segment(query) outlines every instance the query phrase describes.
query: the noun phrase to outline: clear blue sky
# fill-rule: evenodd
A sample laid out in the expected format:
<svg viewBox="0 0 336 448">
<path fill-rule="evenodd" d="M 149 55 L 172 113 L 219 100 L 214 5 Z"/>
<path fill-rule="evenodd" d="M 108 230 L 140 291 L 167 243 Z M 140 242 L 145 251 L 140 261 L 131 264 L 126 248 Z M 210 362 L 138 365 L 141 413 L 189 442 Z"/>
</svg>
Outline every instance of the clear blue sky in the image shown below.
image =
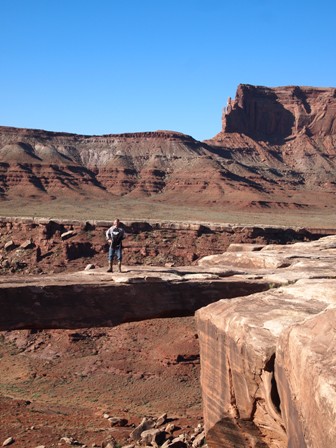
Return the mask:
<svg viewBox="0 0 336 448">
<path fill-rule="evenodd" d="M 23 127 L 88 134 L 102 134 L 170 129 L 188 134 L 199 140 L 213 137 L 221 128 L 221 113 L 229 95 L 234 97 L 238 83 L 245 83 L 271 86 L 290 85 L 336 86 L 336 2 L 332 0 L 277 0 L 15 0 L 0 0 L 0 125 Z"/>
</svg>

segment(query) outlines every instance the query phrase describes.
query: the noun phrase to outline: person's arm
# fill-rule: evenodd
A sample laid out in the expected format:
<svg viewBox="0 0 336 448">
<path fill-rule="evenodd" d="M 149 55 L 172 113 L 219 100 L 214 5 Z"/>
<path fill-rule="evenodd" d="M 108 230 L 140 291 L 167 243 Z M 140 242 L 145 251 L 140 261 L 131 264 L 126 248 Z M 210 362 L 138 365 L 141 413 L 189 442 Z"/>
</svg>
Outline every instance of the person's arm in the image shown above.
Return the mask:
<svg viewBox="0 0 336 448">
<path fill-rule="evenodd" d="M 112 239 L 110 233 L 110 229 L 111 231 L 110 227 L 106 232 L 106 240 L 107 240 L 110 245 L 112 241 Z"/>
</svg>

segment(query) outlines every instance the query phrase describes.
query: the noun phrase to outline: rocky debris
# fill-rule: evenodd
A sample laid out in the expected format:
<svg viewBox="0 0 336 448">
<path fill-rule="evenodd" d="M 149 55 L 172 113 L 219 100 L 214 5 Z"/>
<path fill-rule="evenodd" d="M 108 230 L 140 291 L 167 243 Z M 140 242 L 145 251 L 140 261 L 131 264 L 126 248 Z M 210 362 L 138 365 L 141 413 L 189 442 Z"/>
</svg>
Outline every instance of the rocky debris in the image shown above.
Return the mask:
<svg viewBox="0 0 336 448">
<path fill-rule="evenodd" d="M 77 446 L 82 446 L 82 443 L 81 443 L 73 437 L 69 437 L 65 436 L 60 439 L 60 442 L 63 442 L 68 445 Z"/>
<path fill-rule="evenodd" d="M 141 444 L 155 446 L 157 447 L 163 444 L 165 440 L 165 432 L 160 430 L 161 429 L 154 428 L 143 431 L 141 434 Z"/>
<path fill-rule="evenodd" d="M 167 413 L 165 413 L 161 415 L 157 418 L 155 425 L 156 427 L 161 426 L 167 421 Z"/>
<path fill-rule="evenodd" d="M 88 263 L 97 266 L 105 266 L 108 248 L 105 239 L 105 231 L 111 223 L 103 221 L 93 221 L 87 231 L 87 222 L 33 218 L 0 218 L 0 251 L 0 255 L 10 264 L 2 267 L 3 273 L 10 273 L 12 262 L 19 261 L 26 264 L 24 274 L 55 273 L 65 271 L 70 272 L 84 270 Z M 221 254 L 229 245 L 241 242 L 262 244 L 283 243 L 316 239 L 317 235 L 301 229 L 289 229 L 285 227 L 255 227 L 224 225 L 180 223 L 162 222 L 156 223 L 125 222 L 124 226 L 127 233 L 124 250 L 124 265 L 143 265 L 164 266 L 167 261 L 176 266 L 189 265 L 190 253 L 196 254 L 193 264 L 201 257 L 210 254 Z M 29 240 L 34 241 L 35 246 L 34 251 L 21 249 L 15 250 L 21 244 Z M 76 232 L 75 236 L 68 240 L 62 241 L 61 235 L 67 232 Z M 16 242 L 9 252 L 3 247 L 9 240 Z M 147 280 L 151 282 L 160 281 L 159 274 L 156 279 L 152 274 Z M 177 274 L 176 270 L 166 267 L 166 271 L 170 271 L 172 275 Z M 233 275 L 227 270 L 226 274 L 222 272 L 218 275 Z M 196 275 L 202 273 L 189 273 Z"/>
<path fill-rule="evenodd" d="M 88 264 L 85 268 L 84 270 L 87 271 L 95 269 L 95 265 L 93 264 Z"/>
<path fill-rule="evenodd" d="M 2 446 L 8 446 L 14 443 L 15 441 L 13 437 L 9 437 L 3 442 Z"/>
<path fill-rule="evenodd" d="M 115 448 L 117 447 L 117 443 L 113 441 L 114 442 L 108 442 L 108 443 L 103 445 L 104 448 Z"/>
<path fill-rule="evenodd" d="M 35 245 L 32 239 L 31 238 L 25 241 L 20 245 L 20 249 L 26 250 L 31 249 L 32 249 L 36 246 Z"/>
<path fill-rule="evenodd" d="M 183 432 L 181 432 L 182 429 L 178 427 L 172 422 L 166 424 L 169 419 L 166 413 L 157 418 L 144 418 L 140 424 L 130 435 L 131 440 L 132 438 L 136 442 L 130 446 L 133 448 L 144 446 L 158 448 L 195 448 L 206 447 L 205 440 L 204 428 L 202 424 L 200 424 L 195 428 L 193 432 L 187 429 Z M 143 430 L 144 427 L 150 427 L 147 429 Z M 178 433 L 174 435 L 175 431 Z"/>
<path fill-rule="evenodd" d="M 109 437 L 111 438 L 107 441 L 104 441 L 101 445 L 102 448 L 117 448 L 117 444 L 116 440 L 112 437 Z"/>
<path fill-rule="evenodd" d="M 171 434 L 175 431 L 176 427 L 174 423 L 170 422 L 172 423 L 168 423 L 164 429 L 166 433 Z"/>
<path fill-rule="evenodd" d="M 202 446 L 204 446 L 205 440 L 205 432 L 203 431 L 199 433 L 198 433 L 193 440 L 192 444 L 192 448 L 198 448 Z"/>
<path fill-rule="evenodd" d="M 120 417 L 108 417 L 108 420 L 113 428 L 114 427 L 116 426 L 119 427 L 123 427 L 127 425 L 128 424 L 128 420 L 126 418 Z"/>
<path fill-rule="evenodd" d="M 336 389 L 333 373 L 336 365 L 335 353 L 329 348 L 334 346 L 336 335 L 334 323 L 336 308 L 336 281 L 333 273 L 336 243 L 336 237 L 332 236 L 310 243 L 299 243 L 288 246 L 267 246 L 257 251 L 229 252 L 214 258 L 206 257 L 207 264 L 241 266 L 243 261 L 245 267 L 249 265 L 255 276 L 270 279 L 270 290 L 230 300 L 221 300 L 195 312 L 199 334 L 201 358 L 201 380 L 205 423 L 209 447 L 224 446 L 229 443 L 247 447 L 254 443 L 263 443 L 270 447 L 301 446 L 333 446 L 336 442 L 336 434 L 334 428 Z M 250 444 L 242 441 L 242 437 L 250 439 Z"/>
<path fill-rule="evenodd" d="M 153 428 L 155 424 L 155 423 L 154 419 L 144 417 L 139 425 L 131 432 L 130 436 L 133 440 L 137 441 L 141 440 L 141 435 L 143 432 Z"/>
<path fill-rule="evenodd" d="M 65 232 L 61 234 L 61 238 L 63 241 L 75 236 L 76 234 L 77 233 L 72 230 Z"/>
<path fill-rule="evenodd" d="M 13 250 L 17 247 L 13 240 L 9 240 L 11 241 L 6 242 L 4 246 L 5 251 L 9 251 Z"/>
</svg>

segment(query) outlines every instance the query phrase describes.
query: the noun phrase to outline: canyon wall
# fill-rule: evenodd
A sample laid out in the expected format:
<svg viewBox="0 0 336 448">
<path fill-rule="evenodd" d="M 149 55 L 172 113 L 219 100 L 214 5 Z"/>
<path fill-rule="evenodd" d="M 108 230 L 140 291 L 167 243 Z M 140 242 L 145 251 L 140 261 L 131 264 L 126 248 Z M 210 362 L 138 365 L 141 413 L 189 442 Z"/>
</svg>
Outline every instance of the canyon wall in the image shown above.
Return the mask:
<svg viewBox="0 0 336 448">
<path fill-rule="evenodd" d="M 281 142 L 288 137 L 292 137 L 304 132 L 310 136 L 328 136 L 336 134 L 336 88 L 323 88 L 291 86 L 273 88 L 249 85 L 239 85 L 234 100 L 229 99 L 223 115 L 222 130 L 226 133 L 241 133 L 247 135 L 256 140 L 261 140 Z"/>
<path fill-rule="evenodd" d="M 35 274 L 67 272 L 83 269 L 89 262 L 101 267 L 106 265 L 108 245 L 104 234 L 112 223 L 105 221 L 91 221 L 55 220 L 48 218 L 22 218 L 0 217 L 0 274 Z M 286 243 L 298 241 L 309 241 L 320 237 L 323 232 L 327 234 L 333 231 L 270 226 L 243 226 L 226 224 L 163 222 L 131 222 L 123 222 L 126 233 L 123 252 L 124 264 L 135 265 L 177 266 L 195 264 L 198 259 L 206 255 L 223 253 L 231 243 Z"/>
<path fill-rule="evenodd" d="M 335 237 L 328 237 L 312 243 L 298 243 L 287 246 L 273 246 L 240 248 L 236 246 L 224 254 L 206 257 L 199 262 L 201 266 L 232 267 L 249 268 L 257 278 L 268 279 L 270 286 L 268 291 L 230 300 L 221 300 L 197 311 L 196 316 L 200 342 L 201 364 L 201 378 L 205 423 L 208 435 L 207 439 L 209 447 L 230 446 L 249 447 L 253 446 L 294 448 L 334 446 L 336 442 L 336 387 L 335 378 L 336 356 L 334 346 L 336 331 L 334 320 L 336 308 L 336 285 L 333 272 L 336 243 Z"/>
<path fill-rule="evenodd" d="M 99 198 L 107 201 L 115 196 L 126 196 L 130 198 L 144 198 L 176 205 L 195 204 L 214 208 L 227 207 L 250 209 L 277 208 L 300 209 L 333 207 L 336 191 L 336 132 L 335 110 L 336 106 L 335 88 L 323 88 L 291 86 L 273 88 L 260 86 L 240 85 L 234 100 L 230 99 L 223 115 L 222 130 L 212 138 L 201 143 L 187 135 L 171 131 L 163 131 L 95 136 L 91 136 L 4 127 L 0 127 L 0 198 L 7 199 L 26 197 L 43 199 L 66 198 Z"/>
</svg>

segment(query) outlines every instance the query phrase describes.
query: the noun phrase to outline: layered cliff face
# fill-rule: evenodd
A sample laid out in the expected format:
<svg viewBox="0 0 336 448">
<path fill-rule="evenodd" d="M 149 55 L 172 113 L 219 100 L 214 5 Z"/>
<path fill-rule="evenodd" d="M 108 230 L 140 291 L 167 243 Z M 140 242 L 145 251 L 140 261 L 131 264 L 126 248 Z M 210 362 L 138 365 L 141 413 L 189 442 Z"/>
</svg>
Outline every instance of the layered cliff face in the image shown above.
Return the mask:
<svg viewBox="0 0 336 448">
<path fill-rule="evenodd" d="M 271 88 L 247 85 L 239 85 L 235 100 L 230 99 L 224 113 L 222 131 L 212 139 L 200 142 L 187 135 L 170 131 L 164 131 L 96 136 L 89 136 L 24 129 L 0 127 L 0 195 L 4 198 L 14 198 L 19 196 L 60 197 L 64 195 L 109 197 L 113 196 L 148 197 L 154 200 L 178 204 L 202 204 L 208 207 L 259 208 L 286 207 L 290 208 L 317 207 L 323 208 L 332 206 L 336 193 L 336 88 L 288 87 Z"/>
<path fill-rule="evenodd" d="M 251 246 L 235 245 L 224 254 L 206 257 L 198 263 L 202 266 L 224 268 L 229 266 L 253 271 L 256 279 L 268 278 L 270 289 L 265 292 L 230 300 L 221 300 L 195 312 L 199 334 L 201 359 L 201 380 L 205 423 L 208 434 L 207 440 L 209 447 L 230 446 L 249 448 L 255 446 L 275 448 L 291 447 L 296 448 L 334 446 L 336 442 L 335 418 L 336 414 L 336 393 L 335 374 L 336 358 L 334 349 L 336 336 L 335 319 L 336 306 L 335 281 L 333 273 L 336 240 L 334 236 L 309 243 L 298 243 L 287 246 Z"/>
<path fill-rule="evenodd" d="M 239 85 L 236 96 L 233 102 L 229 97 L 228 103 L 223 115 L 223 132 L 228 133 L 235 132 L 245 134 L 256 140 L 264 140 L 272 142 L 281 142 L 285 139 L 303 132 L 312 137 L 336 135 L 336 88 L 319 88 L 292 86 L 275 88 L 247 85 Z"/>
</svg>

